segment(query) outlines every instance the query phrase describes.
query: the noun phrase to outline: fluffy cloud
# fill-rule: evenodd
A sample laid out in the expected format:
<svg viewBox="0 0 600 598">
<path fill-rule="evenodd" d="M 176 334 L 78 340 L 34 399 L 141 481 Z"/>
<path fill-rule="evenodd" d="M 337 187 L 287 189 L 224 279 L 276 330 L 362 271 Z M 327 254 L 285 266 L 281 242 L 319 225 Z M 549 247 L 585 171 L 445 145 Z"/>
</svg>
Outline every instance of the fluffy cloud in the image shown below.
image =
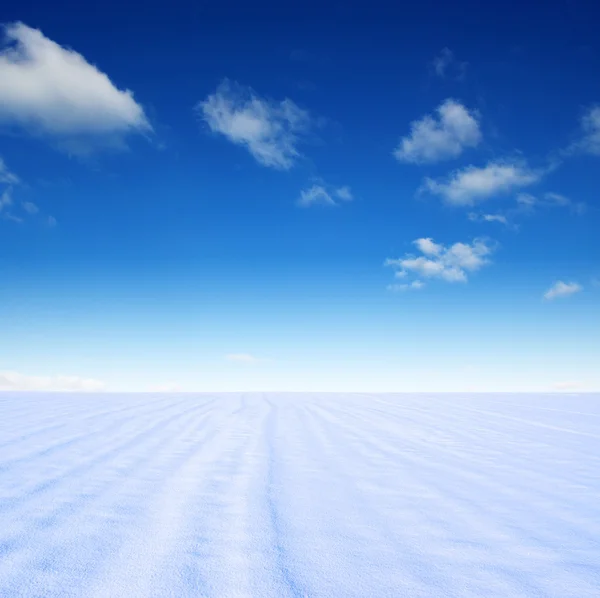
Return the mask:
<svg viewBox="0 0 600 598">
<path fill-rule="evenodd" d="M 42 32 L 19 22 L 3 27 L 8 44 L 0 53 L 0 121 L 18 124 L 37 134 L 46 134 L 66 139 L 75 138 L 80 145 L 92 138 L 103 138 L 109 143 L 114 143 L 115 139 L 130 131 L 151 131 L 143 109 L 134 99 L 131 91 L 118 89 L 105 74 L 75 51 L 63 47 L 44 36 Z"/>
<path fill-rule="evenodd" d="M 437 108 L 437 118 L 427 115 L 420 120 L 412 122 L 410 126 L 410 135 L 402 138 L 399 145 L 394 152 L 394 156 L 400 161 L 419 164 L 424 163 L 430 163 L 457 157 L 463 152 L 465 148 L 476 147 L 480 142 L 482 137 L 476 112 L 470 112 L 461 104 L 452 99 L 448 99 Z"/>
<path fill-rule="evenodd" d="M 301 191 L 300 196 L 296 204 L 301 207 L 309 207 L 317 205 L 337 206 L 339 204 L 336 199 L 343 201 L 351 201 L 353 198 L 350 188 L 347 186 L 331 189 L 323 184 L 314 184 L 309 188 Z"/>
<path fill-rule="evenodd" d="M 544 298 L 548 300 L 554 300 L 552 299 L 567 297 L 577 293 L 583 290 L 583 287 L 577 283 L 573 282 L 569 283 L 566 283 L 562 281 L 557 281 L 559 282 L 554 283 L 550 289 L 544 294 Z"/>
<path fill-rule="evenodd" d="M 30 376 L 12 371 L 0 371 L 0 390 L 17 391 L 100 391 L 105 389 L 105 384 L 98 380 L 78 377 L 74 376 Z"/>
<path fill-rule="evenodd" d="M 432 63 L 433 68 L 436 75 L 441 78 L 450 77 L 459 80 L 463 80 L 465 76 L 468 63 L 457 61 L 453 52 L 449 48 L 445 47 L 441 51 L 439 55 L 435 57 Z"/>
<path fill-rule="evenodd" d="M 471 206 L 486 200 L 496 195 L 510 192 L 516 189 L 534 184 L 541 178 L 541 174 L 528 168 L 524 164 L 501 162 L 490 162 L 484 167 L 470 166 L 452 173 L 448 179 L 442 182 L 426 178 L 421 190 L 441 196 L 446 203 L 457 206 Z"/>
<path fill-rule="evenodd" d="M 475 239 L 472 244 L 456 243 L 448 247 L 433 242 L 432 238 L 421 238 L 413 242 L 423 255 L 419 256 L 408 254 L 399 259 L 387 259 L 385 265 L 397 268 L 396 277 L 403 278 L 410 273 L 426 278 L 438 278 L 450 282 L 466 282 L 468 278 L 467 273 L 474 272 L 490 263 L 488 257 L 494 249 L 482 239 Z"/>
<path fill-rule="evenodd" d="M 234 143 L 245 147 L 259 163 L 265 166 L 285 170 L 290 169 L 300 155 L 297 147 L 300 135 L 310 127 L 310 118 L 307 112 L 299 108 L 295 103 L 288 99 L 278 102 L 272 101 L 258 97 L 253 90 L 226 80 L 219 85 L 216 91 L 197 105 L 197 110 L 213 132 L 220 133 Z"/>
</svg>

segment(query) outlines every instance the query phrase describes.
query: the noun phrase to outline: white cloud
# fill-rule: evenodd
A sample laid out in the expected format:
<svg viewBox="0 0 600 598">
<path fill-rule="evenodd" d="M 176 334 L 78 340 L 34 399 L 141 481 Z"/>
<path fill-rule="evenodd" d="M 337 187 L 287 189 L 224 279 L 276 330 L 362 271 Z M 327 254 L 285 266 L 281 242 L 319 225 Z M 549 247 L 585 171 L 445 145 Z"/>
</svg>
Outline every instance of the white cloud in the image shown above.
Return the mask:
<svg viewBox="0 0 600 598">
<path fill-rule="evenodd" d="M 350 188 L 346 186 L 335 189 L 329 187 L 322 183 L 318 183 L 313 185 L 307 189 L 301 191 L 300 196 L 296 204 L 301 207 L 309 207 L 317 205 L 336 206 L 340 204 L 333 198 L 338 198 L 343 201 L 351 201 L 353 198 Z"/>
<path fill-rule="evenodd" d="M 548 208 L 565 207 L 570 209 L 574 213 L 578 215 L 584 215 L 589 207 L 583 202 L 576 202 L 565 196 L 557 193 L 549 192 L 537 197 L 528 193 L 519 193 L 516 197 L 516 207 L 510 208 L 501 213 L 492 214 L 472 212 L 468 214 L 470 220 L 476 222 L 498 222 L 517 231 L 520 227 L 515 221 L 524 216 L 532 216 L 539 208 Z"/>
<path fill-rule="evenodd" d="M 118 89 L 105 74 L 75 51 L 61 46 L 44 36 L 42 32 L 19 22 L 3 27 L 8 44 L 0 53 L 0 121 L 19 124 L 34 133 L 56 136 L 65 140 L 65 144 L 74 143 L 81 145 L 89 142 L 91 138 L 101 139 L 110 144 L 127 132 L 152 130 L 143 109 L 134 99 L 131 91 Z"/>
<path fill-rule="evenodd" d="M 309 129 L 310 118 L 307 112 L 299 108 L 295 103 L 288 99 L 278 102 L 258 97 L 253 90 L 225 79 L 218 87 L 216 91 L 197 105 L 197 109 L 212 131 L 222 134 L 235 144 L 245 146 L 255 159 L 262 165 L 285 170 L 291 168 L 300 155 L 297 149 L 300 135 Z"/>
<path fill-rule="evenodd" d="M 475 239 L 472 244 L 456 243 L 448 247 L 435 243 L 429 238 L 416 239 L 413 244 L 425 255 L 419 256 L 408 254 L 399 259 L 388 259 L 384 264 L 397 269 L 396 276 L 400 278 L 406 277 L 409 272 L 425 278 L 439 278 L 451 282 L 466 282 L 468 278 L 467 273 L 476 271 L 490 263 L 488 257 L 494 249 L 482 239 Z"/>
<path fill-rule="evenodd" d="M 0 183 L 11 185 L 19 184 L 19 178 L 13 173 L 9 170 L 4 161 L 2 157 L 0 157 Z"/>
<path fill-rule="evenodd" d="M 544 294 L 544 298 L 548 300 L 552 300 L 558 298 L 567 297 L 579 292 L 583 290 L 583 287 L 577 283 L 573 282 L 569 283 L 566 283 L 562 281 L 557 281 L 559 282 L 554 283 L 550 289 Z"/>
<path fill-rule="evenodd" d="M 0 371 L 0 390 L 17 391 L 100 391 L 105 389 L 105 384 L 98 380 L 73 376 L 31 376 L 12 371 Z"/>
<path fill-rule="evenodd" d="M 509 224 L 508 220 L 506 216 L 501 214 L 479 214 L 471 212 L 468 216 L 469 220 L 476 222 L 478 221 L 489 222 L 498 222 L 507 225 Z"/>
<path fill-rule="evenodd" d="M 388 290 L 395 292 L 402 292 L 414 290 L 418 290 L 423 289 L 425 285 L 421 280 L 415 280 L 410 283 L 402 284 L 394 284 L 387 286 Z"/>
<path fill-rule="evenodd" d="M 13 203 L 12 197 L 10 189 L 6 189 L 0 196 L 0 212 L 2 212 L 5 208 L 10 207 Z"/>
<path fill-rule="evenodd" d="M 503 162 L 490 162 L 484 167 L 471 166 L 456 171 L 444 182 L 437 181 L 427 177 L 421 189 L 437 195 L 441 196 L 446 203 L 457 206 L 471 206 L 488 199 L 496 195 L 510 192 L 518 188 L 534 184 L 541 178 L 541 174 L 530 169 L 524 164 Z"/>
<path fill-rule="evenodd" d="M 352 201 L 353 199 L 353 195 L 349 186 L 344 186 L 335 190 L 335 195 L 340 199 L 344 201 Z"/>
<path fill-rule="evenodd" d="M 441 51 L 439 55 L 435 57 L 432 63 L 433 68 L 436 75 L 441 78 L 445 78 L 448 76 L 459 80 L 463 80 L 465 76 L 468 63 L 457 61 L 453 53 L 449 48 L 445 47 Z"/>
<path fill-rule="evenodd" d="M 242 353 L 233 353 L 231 354 L 227 354 L 225 357 L 226 360 L 231 362 L 247 364 L 255 364 L 260 363 L 266 361 L 265 359 L 254 356 L 250 354 Z"/>
<path fill-rule="evenodd" d="M 600 104 L 590 108 L 583 116 L 581 120 L 581 138 L 571 147 L 571 151 L 576 150 L 595 155 L 600 155 Z"/>
<path fill-rule="evenodd" d="M 443 250 L 443 246 L 434 242 L 431 238 L 419 238 L 414 243 L 420 251 L 424 254 L 428 256 L 439 256 Z"/>
<path fill-rule="evenodd" d="M 402 138 L 399 145 L 394 152 L 394 156 L 400 161 L 419 164 L 424 163 L 430 163 L 458 157 L 466 148 L 475 147 L 480 143 L 482 137 L 479 125 L 477 113 L 471 112 L 461 104 L 451 99 L 447 99 L 437 108 L 438 118 L 426 114 L 421 120 L 412 122 L 410 126 L 410 135 Z"/>
<path fill-rule="evenodd" d="M 47 221 L 47 223 L 49 227 L 53 227 L 56 226 L 57 222 L 56 218 L 52 216 L 48 216 Z"/>
<path fill-rule="evenodd" d="M 23 201 L 22 204 L 23 209 L 29 214 L 32 215 L 39 213 L 39 209 L 37 205 L 32 202 L 27 201 Z"/>
</svg>

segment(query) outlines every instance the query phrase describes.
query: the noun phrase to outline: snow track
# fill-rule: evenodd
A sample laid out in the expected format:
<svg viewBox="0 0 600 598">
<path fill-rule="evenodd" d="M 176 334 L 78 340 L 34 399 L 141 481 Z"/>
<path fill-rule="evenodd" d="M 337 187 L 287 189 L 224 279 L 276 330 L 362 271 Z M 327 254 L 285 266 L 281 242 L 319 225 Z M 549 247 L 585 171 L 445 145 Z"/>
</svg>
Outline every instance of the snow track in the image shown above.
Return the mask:
<svg viewBox="0 0 600 598">
<path fill-rule="evenodd" d="M 4 393 L 0 395 L 0 597 L 181 598 L 365 598 L 392 597 L 583 598 L 600 596 L 600 396 L 316 395 L 57 395 Z"/>
</svg>

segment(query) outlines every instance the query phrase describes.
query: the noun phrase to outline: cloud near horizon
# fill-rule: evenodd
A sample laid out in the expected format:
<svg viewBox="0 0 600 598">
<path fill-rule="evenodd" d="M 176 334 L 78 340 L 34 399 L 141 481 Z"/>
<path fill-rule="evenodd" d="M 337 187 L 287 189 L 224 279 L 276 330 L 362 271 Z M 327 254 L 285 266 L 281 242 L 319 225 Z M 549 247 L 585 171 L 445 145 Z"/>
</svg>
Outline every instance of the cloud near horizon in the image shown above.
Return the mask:
<svg viewBox="0 0 600 598">
<path fill-rule="evenodd" d="M 0 390 L 5 391 L 63 391 L 92 392 L 105 390 L 107 386 L 103 382 L 95 379 L 72 376 L 33 376 L 22 374 L 17 371 L 0 371 Z"/>
<path fill-rule="evenodd" d="M 19 22 L 2 26 L 7 44 L 0 52 L 0 122 L 16 125 L 35 135 L 58 137 L 64 146 L 90 149 L 94 144 L 119 145 L 123 143 L 122 136 L 131 132 L 150 132 L 152 128 L 147 119 L 143 109 L 134 99 L 131 90 L 119 90 L 105 74 L 75 51 L 61 46 L 43 35 L 41 31 Z"/>
</svg>

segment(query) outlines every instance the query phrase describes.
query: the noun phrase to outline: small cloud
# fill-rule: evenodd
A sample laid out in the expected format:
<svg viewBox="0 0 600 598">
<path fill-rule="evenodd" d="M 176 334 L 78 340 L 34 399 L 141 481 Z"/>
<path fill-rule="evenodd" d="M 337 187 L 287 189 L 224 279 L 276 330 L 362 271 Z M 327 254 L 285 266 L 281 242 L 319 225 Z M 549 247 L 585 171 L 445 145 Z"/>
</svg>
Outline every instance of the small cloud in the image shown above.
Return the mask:
<svg viewBox="0 0 600 598">
<path fill-rule="evenodd" d="M 214 93 L 198 104 L 196 109 L 212 131 L 223 135 L 234 144 L 244 146 L 259 163 L 265 166 L 283 170 L 289 170 L 301 155 L 297 148 L 301 135 L 309 129 L 311 120 L 307 112 L 301 109 L 293 102 L 287 98 L 279 102 L 261 98 L 251 89 L 225 79 Z"/>
<path fill-rule="evenodd" d="M 255 364 L 267 361 L 263 358 L 259 358 L 254 356 L 250 354 L 242 353 L 234 353 L 232 354 L 227 354 L 224 358 L 228 361 L 236 363 L 249 364 Z"/>
<path fill-rule="evenodd" d="M 57 225 L 57 221 L 55 217 L 51 216 L 48 216 L 47 220 L 47 224 L 49 227 L 53 227 Z"/>
<path fill-rule="evenodd" d="M 51 136 L 60 139 L 59 145 L 69 146 L 73 144 L 90 149 L 91 145 L 98 143 L 109 146 L 123 144 L 121 137 L 130 132 L 148 132 L 152 130 L 143 109 L 134 99 L 131 91 L 118 89 L 97 67 L 87 62 L 84 57 L 73 50 L 67 49 L 44 36 L 42 32 L 20 22 L 3 26 L 7 45 L 0 52 L 0 121 L 18 125 L 34 134 Z"/>
<path fill-rule="evenodd" d="M 63 391 L 92 392 L 105 390 L 106 385 L 99 380 L 74 376 L 31 376 L 12 371 L 0 371 L 0 390 L 17 391 Z"/>
<path fill-rule="evenodd" d="M 18 177 L 8 169 L 2 157 L 0 157 L 0 183 L 11 185 L 15 185 L 20 182 Z"/>
<path fill-rule="evenodd" d="M 576 152 L 580 152 L 598 156 L 600 156 L 600 105 L 595 105 L 588 109 L 582 117 L 580 124 L 580 138 L 565 152 L 568 154 Z"/>
<path fill-rule="evenodd" d="M 532 185 L 541 179 L 541 173 L 532 170 L 520 163 L 500 162 L 490 162 L 484 167 L 469 166 L 454 172 L 444 181 L 437 181 L 430 178 L 426 178 L 420 190 L 441 196 L 446 203 L 456 206 L 471 206 L 487 200 L 496 195 L 508 193 L 518 188 Z"/>
<path fill-rule="evenodd" d="M 13 204 L 12 196 L 11 191 L 10 189 L 6 189 L 0 196 L 0 212 L 9 207 Z"/>
<path fill-rule="evenodd" d="M 404 292 L 414 290 L 418 290 L 422 289 L 426 284 L 419 280 L 415 280 L 410 283 L 402 284 L 396 284 L 388 285 L 387 289 L 393 292 Z"/>
<path fill-rule="evenodd" d="M 552 299 L 567 297 L 577 293 L 583 290 L 583 287 L 577 283 L 573 282 L 569 283 L 566 283 L 562 281 L 557 281 L 559 282 L 554 283 L 550 289 L 544 294 L 544 298 L 548 300 L 554 300 Z"/>
<path fill-rule="evenodd" d="M 468 63 L 466 62 L 457 61 L 453 52 L 447 47 L 446 47 L 441 50 L 440 54 L 433 59 L 432 64 L 433 69 L 436 75 L 441 78 L 451 78 L 460 81 L 465 79 Z"/>
<path fill-rule="evenodd" d="M 28 214 L 33 215 L 39 213 L 39 209 L 37 205 L 32 202 L 26 201 L 25 201 L 21 203 L 21 204 L 23 208 Z"/>
<path fill-rule="evenodd" d="M 335 191 L 335 195 L 340 199 L 344 201 L 351 201 L 353 200 L 353 196 L 350 187 L 346 186 L 342 186 L 344 187 L 337 188 Z"/>
<path fill-rule="evenodd" d="M 305 208 L 318 205 L 335 207 L 340 204 L 333 198 L 337 198 L 343 201 L 351 201 L 353 198 L 350 188 L 347 186 L 336 188 L 331 188 L 323 183 L 319 183 L 313 185 L 307 189 L 301 191 L 300 196 L 297 202 L 297 206 Z"/>
<path fill-rule="evenodd" d="M 468 215 L 469 220 L 476 222 L 498 222 L 506 226 L 510 225 L 509 224 L 507 217 L 501 214 L 479 214 L 471 212 Z"/>
<path fill-rule="evenodd" d="M 404 278 L 410 273 L 427 278 L 437 278 L 450 282 L 467 282 L 468 278 L 467 273 L 475 272 L 490 263 L 488 257 L 494 249 L 482 239 L 475 239 L 472 244 L 464 243 L 456 243 L 448 247 L 433 242 L 431 238 L 421 238 L 412 243 L 425 255 L 419 256 L 408 254 L 399 259 L 387 259 L 385 265 L 396 269 L 396 277 Z"/>
<path fill-rule="evenodd" d="M 394 155 L 398 161 L 418 164 L 431 163 L 458 157 L 467 148 L 476 147 L 482 139 L 477 112 L 471 112 L 463 105 L 452 99 L 447 99 L 437 109 L 437 118 L 428 114 L 420 120 L 412 122 L 410 126 L 410 135 L 402 138 L 399 145 L 394 151 Z"/>
</svg>

